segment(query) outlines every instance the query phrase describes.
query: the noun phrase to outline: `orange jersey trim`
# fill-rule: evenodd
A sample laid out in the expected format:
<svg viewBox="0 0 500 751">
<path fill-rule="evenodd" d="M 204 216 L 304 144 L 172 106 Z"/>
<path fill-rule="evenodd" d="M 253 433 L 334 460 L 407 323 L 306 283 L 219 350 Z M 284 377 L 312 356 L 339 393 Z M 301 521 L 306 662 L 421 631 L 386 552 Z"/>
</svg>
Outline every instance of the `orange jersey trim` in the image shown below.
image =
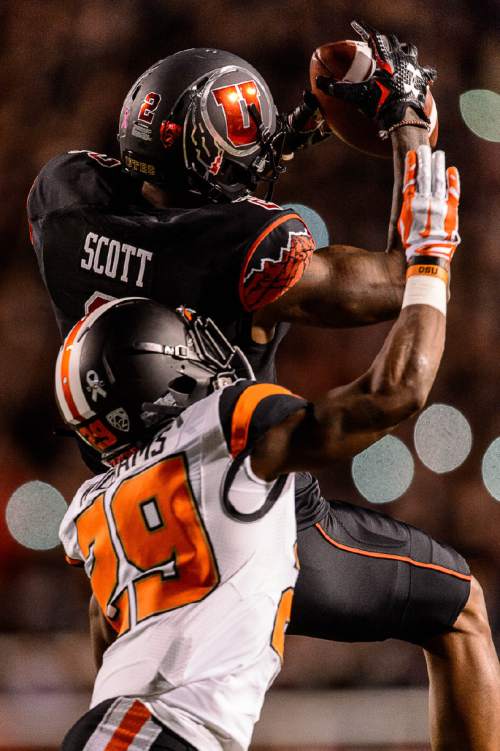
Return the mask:
<svg viewBox="0 0 500 751">
<path fill-rule="evenodd" d="M 237 455 L 246 448 L 250 424 L 255 410 L 262 400 L 268 396 L 280 394 L 287 395 L 292 395 L 288 389 L 279 386 L 267 384 L 255 384 L 247 388 L 239 397 L 234 408 L 232 417 L 230 451 L 233 457 Z"/>
<path fill-rule="evenodd" d="M 352 553 L 374 558 L 394 560 L 403 562 L 417 567 L 429 569 L 452 576 L 465 581 L 471 581 L 472 576 L 463 574 L 436 564 L 425 563 L 417 561 L 409 557 L 363 550 L 345 545 L 334 540 L 326 533 L 319 523 L 316 523 L 315 526 L 323 537 L 332 545 L 342 550 Z"/>
<path fill-rule="evenodd" d="M 133 741 L 143 726 L 152 716 L 148 709 L 141 702 L 136 700 L 129 709 L 123 718 L 122 721 L 107 744 L 104 751 L 126 751 Z"/>
</svg>

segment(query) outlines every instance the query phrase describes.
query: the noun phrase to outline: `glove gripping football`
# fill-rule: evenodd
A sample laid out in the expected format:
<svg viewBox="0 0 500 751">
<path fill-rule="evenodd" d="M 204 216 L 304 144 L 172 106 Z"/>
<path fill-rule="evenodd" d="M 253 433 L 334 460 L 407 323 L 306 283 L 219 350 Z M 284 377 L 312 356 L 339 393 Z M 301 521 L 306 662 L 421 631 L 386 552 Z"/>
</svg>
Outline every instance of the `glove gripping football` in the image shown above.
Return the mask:
<svg viewBox="0 0 500 751">
<path fill-rule="evenodd" d="M 433 68 L 419 65 L 417 57 L 417 48 L 413 45 L 401 43 L 395 35 L 386 36 L 367 24 L 353 21 L 351 26 L 371 48 L 376 64 L 376 69 L 371 77 L 358 83 L 341 82 L 325 77 L 319 76 L 316 81 L 318 88 L 332 96 L 345 100 L 353 104 L 370 119 L 374 119 L 381 130 L 380 136 L 386 137 L 389 129 L 403 120 L 406 108 L 411 107 L 424 122 L 429 123 L 424 108 L 428 85 L 436 79 L 436 72 Z"/>
</svg>

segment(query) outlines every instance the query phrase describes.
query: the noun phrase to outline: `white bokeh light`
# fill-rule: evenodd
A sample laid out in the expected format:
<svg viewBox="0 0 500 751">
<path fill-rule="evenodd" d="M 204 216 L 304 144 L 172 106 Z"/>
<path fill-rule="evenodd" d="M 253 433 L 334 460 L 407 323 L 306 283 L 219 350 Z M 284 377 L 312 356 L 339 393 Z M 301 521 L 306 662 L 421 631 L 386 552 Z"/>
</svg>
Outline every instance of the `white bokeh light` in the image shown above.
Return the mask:
<svg viewBox="0 0 500 751">
<path fill-rule="evenodd" d="M 500 94 L 486 89 L 474 89 L 463 93 L 460 97 L 459 104 L 462 117 L 466 125 L 474 134 L 483 139 L 490 141 L 496 142 L 500 141 Z"/>
<path fill-rule="evenodd" d="M 422 412 L 415 425 L 414 434 L 414 440 L 416 452 L 423 464 L 436 473 L 443 473 L 452 471 L 462 464 L 469 454 L 472 446 L 472 433 L 469 423 L 461 412 L 456 408 L 443 404 L 433 404 Z"/>
<path fill-rule="evenodd" d="M 369 501 L 377 504 L 390 502 L 400 497 L 408 488 L 412 481 L 414 473 L 414 463 L 411 453 L 403 442 L 393 436 L 387 435 L 354 457 L 352 461 L 351 472 L 357 490 Z"/>
<path fill-rule="evenodd" d="M 10 533 L 17 542 L 26 547 L 37 550 L 47 550 L 55 547 L 59 544 L 58 531 L 60 523 L 67 509 L 66 501 L 56 488 L 46 483 L 39 481 L 30 481 L 21 486 L 11 495 L 6 508 L 6 522 Z"/>
<path fill-rule="evenodd" d="M 495 500 L 500 501 L 500 438 L 496 438 L 490 445 L 483 456 L 482 465 L 482 477 L 486 488 L 490 494 Z"/>
<path fill-rule="evenodd" d="M 302 217 L 313 237 L 317 248 L 327 247 L 329 243 L 329 234 L 326 224 L 320 215 L 313 209 L 304 205 L 296 203 L 289 203 L 281 205 L 284 208 L 291 209 L 296 212 Z"/>
</svg>

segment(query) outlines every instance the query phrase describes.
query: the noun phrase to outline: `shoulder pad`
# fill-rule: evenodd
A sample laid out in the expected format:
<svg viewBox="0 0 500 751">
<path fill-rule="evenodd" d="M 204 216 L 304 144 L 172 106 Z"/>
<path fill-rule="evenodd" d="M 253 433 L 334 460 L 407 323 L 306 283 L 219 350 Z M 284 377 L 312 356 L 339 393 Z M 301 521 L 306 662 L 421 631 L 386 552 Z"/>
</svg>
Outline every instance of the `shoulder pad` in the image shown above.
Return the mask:
<svg viewBox="0 0 500 751">
<path fill-rule="evenodd" d="M 277 299 L 300 280 L 308 264 L 315 249 L 315 242 L 309 230 L 301 217 L 293 211 L 281 209 L 273 214 L 268 222 L 254 238 L 247 250 L 239 280 L 239 295 L 241 303 L 246 311 L 256 311 Z"/>
</svg>

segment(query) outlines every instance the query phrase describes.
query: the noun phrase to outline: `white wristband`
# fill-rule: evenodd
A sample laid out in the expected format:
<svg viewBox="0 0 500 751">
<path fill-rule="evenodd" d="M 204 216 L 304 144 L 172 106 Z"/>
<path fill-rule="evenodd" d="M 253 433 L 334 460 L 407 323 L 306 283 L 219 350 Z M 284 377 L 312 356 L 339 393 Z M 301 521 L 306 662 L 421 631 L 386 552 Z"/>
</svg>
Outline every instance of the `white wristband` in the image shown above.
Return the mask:
<svg viewBox="0 0 500 751">
<path fill-rule="evenodd" d="M 402 308 L 412 305 L 417 305 L 424 304 L 434 307 L 446 316 L 447 304 L 447 287 L 444 281 L 438 278 L 433 278 L 415 275 L 408 278 L 406 284 L 402 305 Z"/>
</svg>

